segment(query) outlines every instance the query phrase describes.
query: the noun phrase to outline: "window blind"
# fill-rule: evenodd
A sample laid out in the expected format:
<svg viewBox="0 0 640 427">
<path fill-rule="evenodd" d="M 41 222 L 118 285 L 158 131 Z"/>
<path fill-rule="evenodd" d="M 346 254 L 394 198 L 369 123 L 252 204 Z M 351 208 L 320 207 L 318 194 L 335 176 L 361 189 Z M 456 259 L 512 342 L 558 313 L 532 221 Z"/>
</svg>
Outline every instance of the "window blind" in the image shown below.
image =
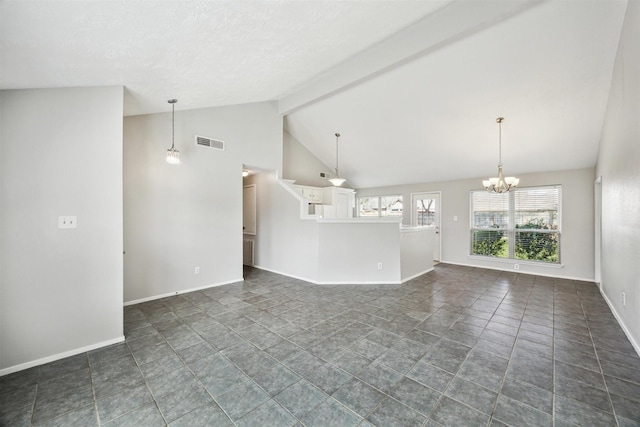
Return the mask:
<svg viewBox="0 0 640 427">
<path fill-rule="evenodd" d="M 471 254 L 500 258 L 556 263 L 560 263 L 561 189 L 560 185 L 530 188 L 519 188 L 511 192 L 499 194 L 477 191 L 471 192 Z"/>
</svg>

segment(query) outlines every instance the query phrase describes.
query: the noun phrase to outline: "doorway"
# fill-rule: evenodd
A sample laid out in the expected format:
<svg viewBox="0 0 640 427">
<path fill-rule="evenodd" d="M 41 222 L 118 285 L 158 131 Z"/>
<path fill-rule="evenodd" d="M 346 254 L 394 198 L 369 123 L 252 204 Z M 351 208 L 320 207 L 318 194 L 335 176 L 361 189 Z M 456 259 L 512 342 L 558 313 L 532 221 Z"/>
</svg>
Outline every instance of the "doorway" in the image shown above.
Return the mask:
<svg viewBox="0 0 640 427">
<path fill-rule="evenodd" d="M 243 187 L 243 265 L 250 266 L 254 266 L 254 261 L 255 251 L 254 249 L 257 229 L 256 200 L 256 184 L 245 184 Z"/>
<path fill-rule="evenodd" d="M 412 225 L 417 226 L 431 226 L 435 228 L 435 239 L 433 260 L 439 263 L 441 256 L 441 237 L 440 230 L 441 192 L 424 192 L 422 193 L 412 193 Z"/>
</svg>

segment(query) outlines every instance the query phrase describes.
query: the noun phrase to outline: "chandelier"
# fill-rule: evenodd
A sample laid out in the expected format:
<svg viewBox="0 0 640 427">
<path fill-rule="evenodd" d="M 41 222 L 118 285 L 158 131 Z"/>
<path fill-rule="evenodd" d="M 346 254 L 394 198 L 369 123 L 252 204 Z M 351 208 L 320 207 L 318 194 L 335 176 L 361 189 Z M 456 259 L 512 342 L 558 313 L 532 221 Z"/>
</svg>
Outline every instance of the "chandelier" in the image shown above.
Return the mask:
<svg viewBox="0 0 640 427">
<path fill-rule="evenodd" d="M 499 126 L 499 153 L 498 176 L 490 178 L 487 180 L 483 180 L 483 186 L 488 192 L 495 193 L 504 193 L 516 188 L 519 182 L 519 179 L 515 177 L 503 177 L 503 168 L 501 156 L 501 126 L 504 118 L 499 116 L 496 120 Z"/>
<path fill-rule="evenodd" d="M 179 151 L 175 149 L 174 140 L 174 133 L 175 135 L 174 126 L 175 103 L 177 103 L 177 99 L 172 99 L 167 101 L 172 105 L 172 144 L 171 148 L 167 150 L 167 154 L 166 161 L 171 164 L 179 164 L 180 160 Z"/>
</svg>

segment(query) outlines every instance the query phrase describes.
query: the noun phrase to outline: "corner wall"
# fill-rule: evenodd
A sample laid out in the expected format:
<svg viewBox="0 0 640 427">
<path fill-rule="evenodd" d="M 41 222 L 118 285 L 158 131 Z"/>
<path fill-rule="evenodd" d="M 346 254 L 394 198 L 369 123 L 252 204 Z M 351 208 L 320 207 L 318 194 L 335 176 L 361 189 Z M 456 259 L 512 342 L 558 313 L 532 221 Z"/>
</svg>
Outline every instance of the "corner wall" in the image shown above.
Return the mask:
<svg viewBox="0 0 640 427">
<path fill-rule="evenodd" d="M 617 317 L 634 343 L 636 351 L 640 354 L 640 177 L 638 172 L 640 158 L 640 2 L 629 0 L 616 58 L 606 115 L 601 138 L 596 170 L 596 176 L 602 176 L 601 255 L 602 290 Z M 626 293 L 626 306 L 622 302 L 622 292 Z"/>
<path fill-rule="evenodd" d="M 243 164 L 266 169 L 279 170 L 282 164 L 282 120 L 274 103 L 259 103 L 184 111 L 177 110 L 175 114 L 175 140 L 181 159 L 181 165 L 170 165 L 165 161 L 166 151 L 171 145 L 171 113 L 154 114 L 126 117 L 124 123 L 124 212 L 125 246 L 124 299 L 126 303 L 143 301 L 200 288 L 242 280 L 242 210 Z M 225 151 L 195 145 L 194 134 L 225 141 Z M 195 275 L 195 267 L 200 267 L 200 273 Z"/>
<path fill-rule="evenodd" d="M 517 272 L 585 280 L 594 280 L 594 257 L 593 252 L 594 242 L 593 187 L 594 171 L 590 168 L 586 169 L 533 174 L 520 176 L 520 187 L 562 184 L 562 243 L 561 256 L 562 268 L 535 265 L 519 262 L 520 268 Z M 389 187 L 362 189 L 357 190 L 357 197 L 380 195 L 402 195 L 404 204 L 403 215 L 403 224 L 411 224 L 411 193 L 441 191 L 441 262 L 513 271 L 514 261 L 485 260 L 470 257 L 470 191 L 481 189 L 481 178 L 470 180 L 462 180 Z M 458 220 L 454 221 L 456 215 Z"/>
<path fill-rule="evenodd" d="M 279 183 L 275 172 L 266 172 L 250 176 L 246 183 L 256 184 L 257 210 L 257 232 L 255 238 L 255 267 L 283 274 L 300 279 L 312 281 L 318 275 L 317 268 L 319 255 L 318 250 L 318 223 L 314 220 L 300 220 L 300 201 L 294 197 Z"/>
<path fill-rule="evenodd" d="M 320 172 L 325 172 L 333 174 L 334 170 L 324 164 L 295 138 L 285 130 L 283 140 L 283 161 L 282 178 L 295 180 L 296 184 L 323 187 L 329 186 L 328 179 L 320 178 Z"/>
<path fill-rule="evenodd" d="M 102 87 L 96 88 L 9 90 L 1 92 L 0 191 L 0 250 L 1 270 L 0 293 L 0 375 L 9 373 L 122 340 L 123 336 L 122 292 L 123 288 L 122 150 L 123 87 Z M 77 216 L 77 229 L 58 229 L 58 216 Z"/>
</svg>

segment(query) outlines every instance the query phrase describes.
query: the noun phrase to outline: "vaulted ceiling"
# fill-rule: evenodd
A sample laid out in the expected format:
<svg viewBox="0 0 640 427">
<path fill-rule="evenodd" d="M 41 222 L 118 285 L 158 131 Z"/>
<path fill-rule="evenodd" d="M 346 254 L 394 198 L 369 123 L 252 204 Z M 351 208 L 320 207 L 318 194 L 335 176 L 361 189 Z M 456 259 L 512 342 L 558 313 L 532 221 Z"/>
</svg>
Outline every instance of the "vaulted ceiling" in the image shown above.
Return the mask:
<svg viewBox="0 0 640 427">
<path fill-rule="evenodd" d="M 1 46 L 0 85 L 1 89 L 80 86 L 125 85 L 125 115 L 168 112 L 167 99 L 178 98 L 177 110 L 272 100 L 278 101 L 288 131 L 322 161 L 333 168 L 335 161 L 335 132 L 340 132 L 340 172 L 355 188 L 481 177 L 496 173 L 498 134 L 495 118 L 503 115 L 503 163 L 507 175 L 589 167 L 595 163 L 626 0 L 562 1 L 558 0 L 398 1 L 187 1 L 183 2 L 87 1 L 5 1 L 0 2 Z"/>
</svg>

